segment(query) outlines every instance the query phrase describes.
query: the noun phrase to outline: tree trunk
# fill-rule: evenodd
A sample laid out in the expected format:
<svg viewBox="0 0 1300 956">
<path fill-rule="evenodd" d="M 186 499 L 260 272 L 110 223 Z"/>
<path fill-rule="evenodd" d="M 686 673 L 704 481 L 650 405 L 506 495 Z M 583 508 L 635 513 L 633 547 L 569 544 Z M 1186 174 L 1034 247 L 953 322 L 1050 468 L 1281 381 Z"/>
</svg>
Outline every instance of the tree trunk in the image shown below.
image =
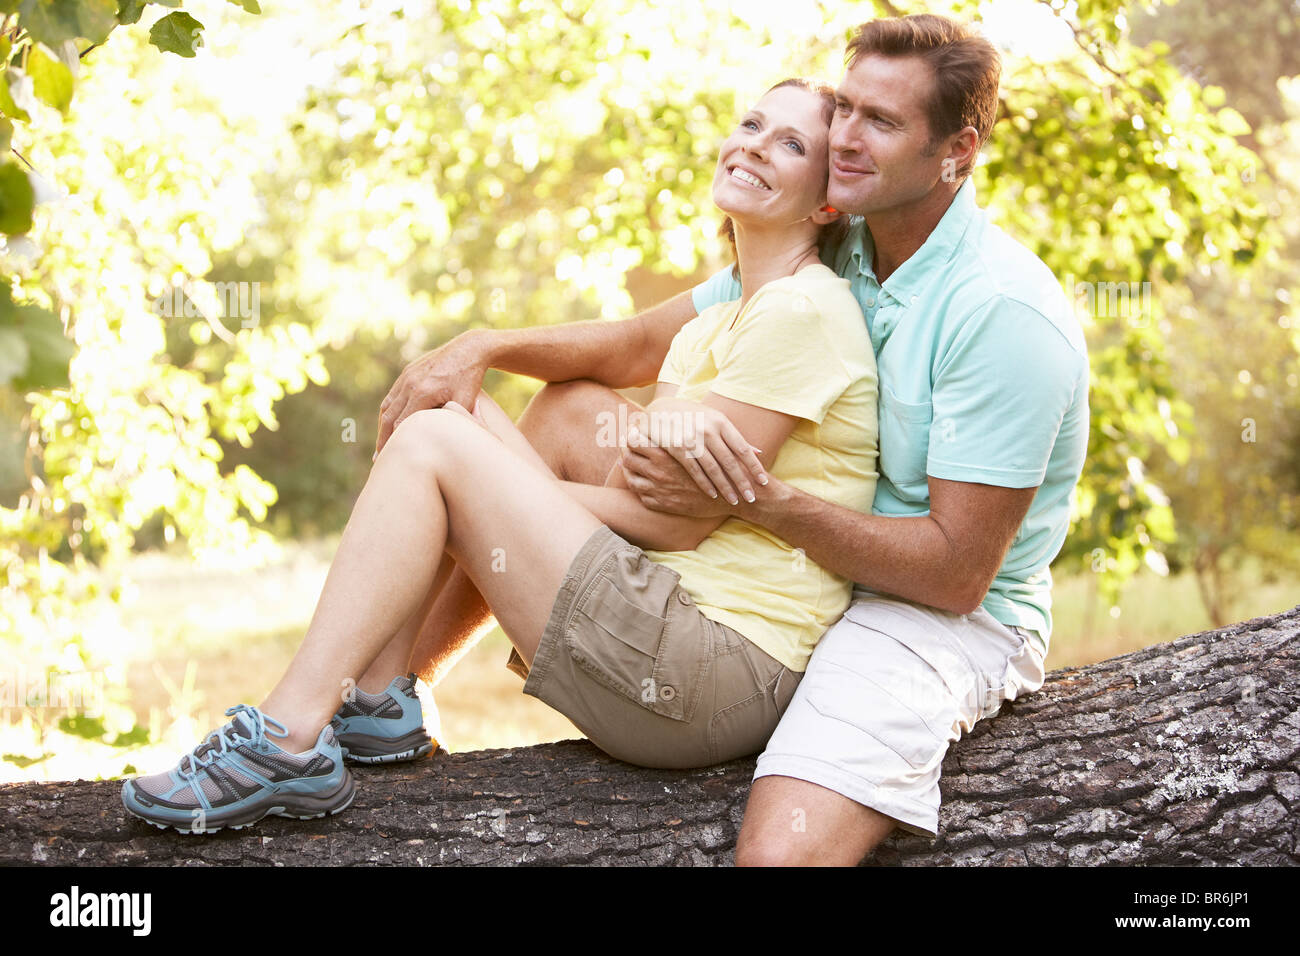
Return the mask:
<svg viewBox="0 0 1300 956">
<path fill-rule="evenodd" d="M 1300 862 L 1300 613 L 1296 610 L 1182 638 L 1090 666 L 1054 672 L 1040 691 L 1006 706 L 951 749 L 943 766 L 940 838 L 935 842 L 895 832 L 866 862 L 872 864 L 1292 864 Z M 359 768 L 357 802 L 336 817 L 307 822 L 270 818 L 250 829 L 196 837 L 160 831 L 125 816 L 118 782 L 18 784 L 0 787 L 0 864 L 526 864 L 730 864 L 754 765 L 752 758 L 701 771 L 669 772 L 636 768 L 605 757 L 583 740 L 524 748 L 464 753 L 388 768 Z"/>
</svg>

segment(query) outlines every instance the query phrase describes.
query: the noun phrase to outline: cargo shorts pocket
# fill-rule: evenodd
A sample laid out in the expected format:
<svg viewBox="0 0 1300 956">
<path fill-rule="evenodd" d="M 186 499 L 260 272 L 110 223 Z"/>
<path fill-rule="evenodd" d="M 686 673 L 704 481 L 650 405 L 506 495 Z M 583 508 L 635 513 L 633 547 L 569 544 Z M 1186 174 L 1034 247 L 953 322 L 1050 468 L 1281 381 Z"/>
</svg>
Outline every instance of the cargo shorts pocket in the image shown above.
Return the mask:
<svg viewBox="0 0 1300 956">
<path fill-rule="evenodd" d="M 611 563 L 612 573 L 601 573 L 577 605 L 564 634 L 567 648 L 572 660 L 595 681 L 631 699 L 653 713 L 681 721 L 692 720 L 702 687 L 702 675 L 708 663 L 700 649 L 708 647 L 701 629 L 702 618 L 690 597 L 670 580 L 656 580 L 651 587 L 641 586 L 647 578 L 663 574 L 676 576 L 670 569 L 651 568 L 635 577 L 635 584 L 619 576 L 620 560 Z"/>
</svg>

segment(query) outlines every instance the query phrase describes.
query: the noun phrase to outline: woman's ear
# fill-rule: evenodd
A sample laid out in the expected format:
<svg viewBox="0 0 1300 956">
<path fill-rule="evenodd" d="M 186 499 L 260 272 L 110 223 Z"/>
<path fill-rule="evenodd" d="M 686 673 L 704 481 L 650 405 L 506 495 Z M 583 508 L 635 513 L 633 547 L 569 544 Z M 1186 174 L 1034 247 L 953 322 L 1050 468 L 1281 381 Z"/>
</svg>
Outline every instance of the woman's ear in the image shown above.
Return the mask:
<svg viewBox="0 0 1300 956">
<path fill-rule="evenodd" d="M 844 214 L 827 204 L 821 207 L 812 214 L 812 220 L 819 225 L 825 225 L 836 221 L 842 217 Z"/>
</svg>

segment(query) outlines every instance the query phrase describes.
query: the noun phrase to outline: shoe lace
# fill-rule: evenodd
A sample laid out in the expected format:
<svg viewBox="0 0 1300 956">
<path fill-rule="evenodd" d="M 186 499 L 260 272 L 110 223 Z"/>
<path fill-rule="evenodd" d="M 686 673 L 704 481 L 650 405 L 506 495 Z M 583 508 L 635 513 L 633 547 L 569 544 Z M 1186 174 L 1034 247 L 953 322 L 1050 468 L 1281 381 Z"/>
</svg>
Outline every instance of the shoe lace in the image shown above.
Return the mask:
<svg viewBox="0 0 1300 956">
<path fill-rule="evenodd" d="M 193 781 L 202 770 L 246 740 L 256 748 L 266 741 L 267 736 L 288 737 L 288 731 L 286 727 L 263 713 L 255 707 L 241 704 L 227 710 L 225 714 L 229 717 L 243 715 L 252 734 L 233 720 L 210 734 L 189 754 L 182 757 L 178 770 L 181 777 Z"/>
</svg>

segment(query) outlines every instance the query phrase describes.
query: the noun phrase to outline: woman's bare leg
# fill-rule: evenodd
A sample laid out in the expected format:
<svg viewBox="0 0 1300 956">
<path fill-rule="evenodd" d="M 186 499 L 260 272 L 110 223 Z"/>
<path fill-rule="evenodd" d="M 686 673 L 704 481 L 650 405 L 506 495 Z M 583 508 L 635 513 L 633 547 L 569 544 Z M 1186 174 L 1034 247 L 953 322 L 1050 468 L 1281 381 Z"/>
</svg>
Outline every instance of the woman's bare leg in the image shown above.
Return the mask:
<svg viewBox="0 0 1300 956">
<path fill-rule="evenodd" d="M 603 447 L 597 443 L 602 414 L 617 416 L 620 405 L 630 412 L 641 408 L 611 389 L 588 380 L 547 385 L 535 395 L 516 425 L 485 393 L 480 396 L 481 410 L 491 430 L 527 458 L 528 454 L 506 436 L 509 432 L 522 438 L 537 462 L 565 480 L 600 485 L 619 456 L 617 447 Z M 413 670 L 433 686 L 491 629 L 495 619 L 475 585 L 450 557 L 445 557 L 439 572 L 447 574 L 444 586 L 432 589 L 427 600 L 374 662 L 356 686 L 370 693 L 381 693 L 394 677 Z"/>
<path fill-rule="evenodd" d="M 524 660 L 531 663 L 561 582 L 577 552 L 601 523 L 564 493 L 558 485 L 477 424 L 448 409 L 415 413 L 395 432 L 376 463 L 349 520 L 304 642 L 285 675 L 262 704 L 263 711 L 289 728 L 281 747 L 292 752 L 308 750 L 337 708 L 341 695 L 395 637 L 415 638 L 404 625 L 428 598 L 443 553 L 449 551 L 482 593 Z"/>
</svg>

